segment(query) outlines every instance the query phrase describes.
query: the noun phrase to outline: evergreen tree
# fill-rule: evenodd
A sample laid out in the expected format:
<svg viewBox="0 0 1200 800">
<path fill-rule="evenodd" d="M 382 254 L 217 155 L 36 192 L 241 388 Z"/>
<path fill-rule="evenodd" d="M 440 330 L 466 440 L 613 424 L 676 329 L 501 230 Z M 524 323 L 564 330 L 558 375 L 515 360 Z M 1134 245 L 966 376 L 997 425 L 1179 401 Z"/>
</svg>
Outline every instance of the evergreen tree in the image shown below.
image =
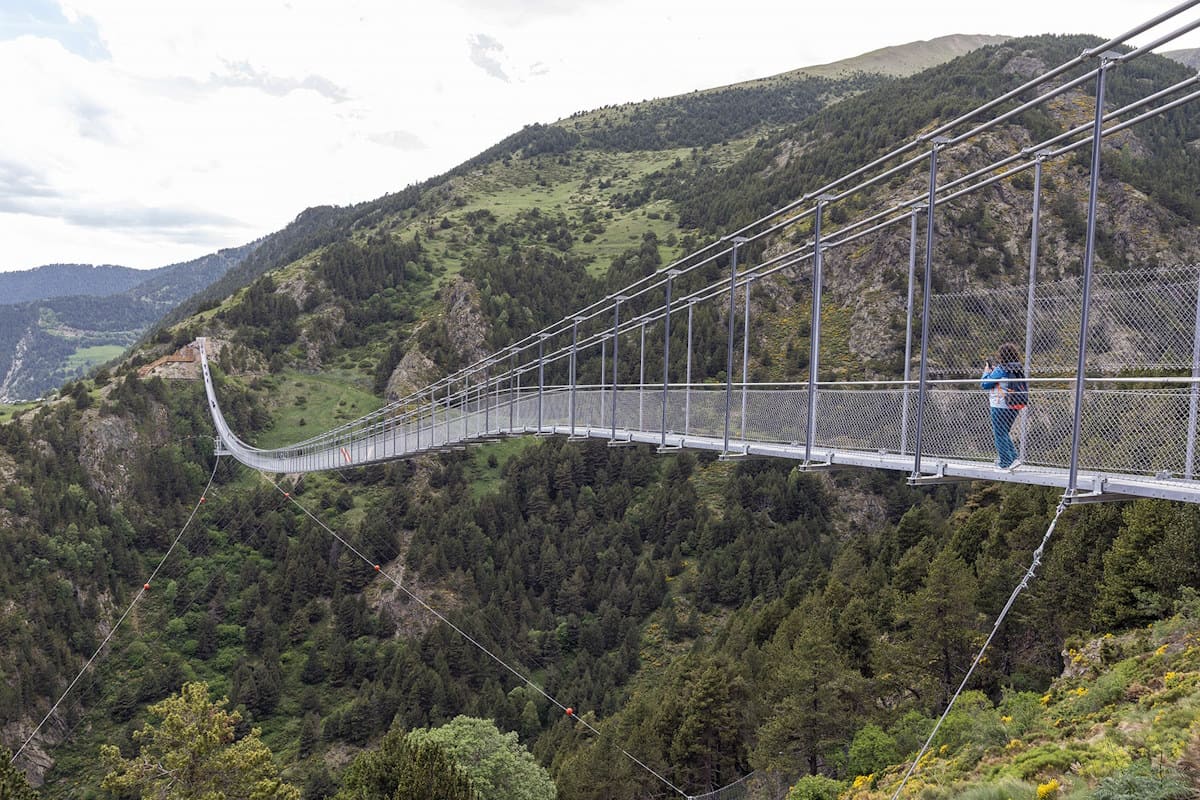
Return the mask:
<svg viewBox="0 0 1200 800">
<path fill-rule="evenodd" d="M 100 756 L 109 771 L 102 784 L 107 790 L 135 794 L 147 800 L 206 800 L 218 797 L 244 797 L 259 800 L 299 800 L 300 790 L 282 780 L 258 729 L 237 740 L 234 729 L 241 720 L 240 713 L 225 711 L 226 700 L 212 702 L 206 683 L 185 683 L 180 693 L 151 706 L 149 712 L 159 719 L 158 724 L 149 723 L 132 735 L 139 749 L 133 758 L 125 759 L 115 745 L 101 745 Z"/>
<path fill-rule="evenodd" d="M 829 610 L 815 597 L 807 600 L 795 610 L 767 649 L 769 674 L 766 680 L 770 709 L 760 730 L 754 761 L 756 767 L 792 773 L 803 771 L 814 774 L 832 769 L 852 730 L 853 716 L 861 691 L 861 678 L 837 648 Z"/>
<path fill-rule="evenodd" d="M 342 788 L 336 796 L 337 800 L 400 800 L 410 798 L 421 798 L 425 800 L 476 800 L 477 796 L 464 770 L 454 764 L 441 746 L 429 741 L 417 741 L 402 731 L 394 730 L 386 735 L 376 748 L 362 752 L 348 768 L 342 777 Z"/>
<path fill-rule="evenodd" d="M 413 744 L 431 743 L 440 746 L 447 754 L 468 776 L 480 800 L 555 800 L 556 788 L 549 775 L 518 740 L 516 733 L 501 733 L 490 720 L 458 716 L 439 728 L 414 730 L 408 737 Z"/>
<path fill-rule="evenodd" d="M 29 784 L 24 774 L 11 763 L 12 753 L 6 748 L 0 748 L 0 797 L 4 800 L 38 800 L 39 795 Z"/>
</svg>

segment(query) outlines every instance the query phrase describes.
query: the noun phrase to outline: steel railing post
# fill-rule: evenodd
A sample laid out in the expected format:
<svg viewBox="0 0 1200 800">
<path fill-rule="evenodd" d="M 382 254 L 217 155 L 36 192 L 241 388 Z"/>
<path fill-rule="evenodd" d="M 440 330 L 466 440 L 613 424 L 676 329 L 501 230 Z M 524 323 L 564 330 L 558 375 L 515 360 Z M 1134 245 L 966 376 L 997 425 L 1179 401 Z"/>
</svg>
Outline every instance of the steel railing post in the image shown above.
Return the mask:
<svg viewBox="0 0 1200 800">
<path fill-rule="evenodd" d="M 603 427 L 605 423 L 604 419 L 606 406 L 605 395 L 605 390 L 607 378 L 607 338 L 603 338 L 601 342 L 601 356 L 599 390 L 599 426 Z"/>
<path fill-rule="evenodd" d="M 830 198 L 823 194 L 817 200 L 814 222 L 814 238 L 811 316 L 810 325 L 810 351 L 805 435 L 805 463 L 811 463 L 812 449 L 816 427 L 816 409 L 819 374 L 822 300 L 823 292 L 823 246 L 821 240 L 821 231 L 824 206 Z"/>
<path fill-rule="evenodd" d="M 1037 272 L 1039 252 L 1040 211 L 1043 162 L 1049 151 L 1042 150 L 1037 152 L 1034 168 L 1034 190 L 1031 225 L 1030 255 L 1024 352 L 1024 368 L 1027 382 L 1032 373 L 1032 355 L 1035 321 Z M 1029 426 L 1029 408 L 1022 416 L 1020 439 L 1019 458 L 1026 461 Z"/>
<path fill-rule="evenodd" d="M 1096 96 L 1092 140 L 1088 209 L 1083 270 L 1081 319 L 1075 382 L 1071 454 L 1066 495 L 1073 496 L 1077 490 L 1077 486 L 1088 338 L 1091 287 L 1094 261 L 1094 248 L 1098 190 L 1102 140 L 1102 129 L 1105 99 L 1106 77 L 1111 58 L 1118 56 L 1112 52 L 1099 55 L 1100 63 L 1096 71 Z"/>
<path fill-rule="evenodd" d="M 696 300 L 688 300 L 688 316 L 686 345 L 687 349 L 686 356 L 685 389 L 685 408 L 684 431 L 685 436 L 690 433 L 690 413 L 692 386 L 693 333 L 693 313 Z"/>
<path fill-rule="evenodd" d="M 663 380 L 662 405 L 660 440 L 660 448 L 666 448 L 667 413 L 670 365 L 671 306 L 672 302 L 672 284 L 674 277 L 679 274 L 679 270 L 668 270 L 665 289 Z"/>
<path fill-rule="evenodd" d="M 735 299 L 737 266 L 739 249 L 742 244 L 749 240 L 745 237 L 733 237 L 730 264 L 730 283 L 728 313 L 726 385 L 723 445 L 722 455 L 729 455 L 729 442 L 732 390 L 733 347 L 736 311 Z"/>
<path fill-rule="evenodd" d="M 908 451 L 908 433 L 911 369 L 911 359 L 914 310 L 915 279 L 918 227 L 918 210 L 914 208 L 911 214 L 911 222 L 906 310 L 906 323 L 901 420 L 900 454 L 905 455 Z"/>
<path fill-rule="evenodd" d="M 511 354 L 510 363 L 509 396 L 509 427 L 508 432 L 511 434 L 515 432 L 515 409 L 520 387 L 520 375 L 517 369 L 517 351 L 514 349 Z"/>
<path fill-rule="evenodd" d="M 620 303 L 626 298 L 622 296 L 616 296 L 614 304 L 613 349 L 612 360 L 612 381 L 611 434 L 610 442 L 616 440 L 617 391 L 618 375 Z"/>
<path fill-rule="evenodd" d="M 570 437 L 576 436 L 577 369 L 577 343 L 579 319 L 575 318 L 572 323 L 572 339 L 569 364 L 570 376 Z"/>
<path fill-rule="evenodd" d="M 638 429 L 644 431 L 644 396 L 645 374 L 645 330 L 646 324 L 643 320 L 639 326 L 640 334 L 639 382 L 638 401 Z"/>
<path fill-rule="evenodd" d="M 746 440 L 747 417 L 747 396 L 750 328 L 750 301 L 752 278 L 747 278 L 744 287 L 744 316 L 742 376 L 740 434 L 744 444 Z"/>
<path fill-rule="evenodd" d="M 539 435 L 543 430 L 543 409 L 544 387 L 544 336 L 539 336 L 538 341 L 538 386 L 537 409 L 537 428 Z"/>
<path fill-rule="evenodd" d="M 461 405 L 461 412 L 463 419 L 463 441 L 470 439 L 470 419 L 471 415 L 470 408 L 470 392 L 471 388 L 470 377 L 470 372 L 464 376 Z"/>
<path fill-rule="evenodd" d="M 921 328 L 921 356 L 919 376 L 916 438 L 914 450 L 914 464 L 912 476 L 916 478 L 920 476 L 923 445 L 924 426 L 928 387 L 928 348 L 930 332 L 930 303 L 932 280 L 932 267 L 935 230 L 935 216 L 938 155 L 940 149 L 950 140 L 940 136 L 933 139 L 930 152 L 925 251 L 925 271 L 923 285 Z"/>
<path fill-rule="evenodd" d="M 1197 296 L 1195 308 L 1191 374 L 1192 381 L 1189 396 L 1189 411 L 1184 468 L 1184 478 L 1191 479 L 1194 475 L 1194 466 L 1198 411 L 1200 407 L 1200 386 L 1197 382 L 1200 378 L 1200 278 L 1196 285 Z"/>
</svg>

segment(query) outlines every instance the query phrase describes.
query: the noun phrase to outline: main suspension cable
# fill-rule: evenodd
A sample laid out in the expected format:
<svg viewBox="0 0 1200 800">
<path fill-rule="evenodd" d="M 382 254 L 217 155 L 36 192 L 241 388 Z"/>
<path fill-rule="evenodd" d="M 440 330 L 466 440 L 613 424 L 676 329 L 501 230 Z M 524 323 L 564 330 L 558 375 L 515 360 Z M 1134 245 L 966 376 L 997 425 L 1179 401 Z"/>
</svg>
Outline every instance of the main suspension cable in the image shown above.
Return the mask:
<svg viewBox="0 0 1200 800">
<path fill-rule="evenodd" d="M 18 757 L 28 746 L 91 666 L 145 593 L 149 591 L 154 580 L 191 524 L 213 483 L 220 460 L 219 455 L 214 457 L 213 470 L 203 490 L 192 508 L 191 512 L 169 547 L 142 586 L 137 592 L 124 611 L 86 662 L 22 745 L 11 757 L 10 763 L 14 763 Z"/>
</svg>

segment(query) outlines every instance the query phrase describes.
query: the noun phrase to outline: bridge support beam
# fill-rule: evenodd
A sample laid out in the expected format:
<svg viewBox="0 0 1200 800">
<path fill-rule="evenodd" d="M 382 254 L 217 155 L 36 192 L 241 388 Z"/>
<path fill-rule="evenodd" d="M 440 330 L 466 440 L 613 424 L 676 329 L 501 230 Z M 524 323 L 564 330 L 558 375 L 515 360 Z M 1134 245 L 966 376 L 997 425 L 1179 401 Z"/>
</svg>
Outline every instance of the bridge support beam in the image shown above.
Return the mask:
<svg viewBox="0 0 1200 800">
<path fill-rule="evenodd" d="M 569 365 L 570 397 L 569 403 L 570 409 L 570 431 L 569 438 L 574 438 L 576 434 L 577 371 L 577 349 L 579 317 L 572 320 L 572 338 Z"/>
<path fill-rule="evenodd" d="M 812 447 L 815 439 L 816 423 L 816 405 L 818 388 L 820 356 L 821 318 L 823 286 L 823 248 L 821 240 L 821 231 L 824 204 L 831 198 L 827 195 L 821 195 L 817 200 L 814 223 L 814 240 L 811 317 L 810 324 L 810 350 L 805 432 L 805 464 L 812 460 Z"/>
<path fill-rule="evenodd" d="M 672 289 L 673 280 L 681 271 L 673 269 L 668 271 L 666 275 L 665 296 L 663 362 L 663 383 L 661 405 L 660 441 L 658 452 L 663 452 L 679 450 L 682 446 L 673 446 L 669 448 L 666 443 L 667 431 L 667 415 L 670 367 L 671 323 Z"/>
<path fill-rule="evenodd" d="M 605 414 L 606 402 L 605 391 L 607 376 L 606 364 L 607 352 L 607 339 L 602 337 L 601 344 L 601 357 L 599 377 L 599 425 L 602 429 L 605 424 Z"/>
<path fill-rule="evenodd" d="M 1043 161 L 1048 154 L 1048 150 L 1039 150 L 1036 154 L 1034 173 L 1033 204 L 1032 209 L 1029 272 L 1027 292 L 1026 327 L 1025 331 L 1024 356 L 1025 374 L 1027 378 L 1032 374 L 1032 355 L 1035 319 L 1037 274 L 1039 251 L 1040 213 Z M 1019 451 L 1020 460 L 1025 461 L 1027 457 L 1027 449 L 1029 425 L 1029 411 L 1021 415 L 1021 425 Z"/>
<path fill-rule="evenodd" d="M 911 355 L 912 347 L 914 300 L 914 292 L 918 228 L 918 210 L 914 208 L 910 215 L 911 219 L 909 258 L 909 267 L 907 289 L 905 349 L 903 373 L 903 384 L 901 419 L 901 433 L 899 451 L 900 455 L 906 455 L 908 451 L 909 406 L 912 357 Z"/>
<path fill-rule="evenodd" d="M 508 430 L 510 434 L 515 432 L 515 408 L 516 404 L 519 399 L 520 385 L 520 375 L 516 368 L 518 351 L 514 349 L 511 354 L 510 369 L 509 394 L 509 423 Z"/>
<path fill-rule="evenodd" d="M 1194 476 L 1195 452 L 1198 410 L 1200 410 L 1200 347 L 1200 279 L 1196 285 L 1197 294 L 1194 323 L 1191 378 L 1192 382 L 1189 397 L 1189 410 L 1184 468 L 1184 477 L 1191 480 Z"/>
<path fill-rule="evenodd" d="M 612 388 L 611 411 L 611 431 L 610 442 L 616 442 L 617 416 L 617 393 L 619 360 L 620 308 L 621 302 L 629 298 L 619 295 L 614 298 L 613 352 L 612 357 Z"/>
<path fill-rule="evenodd" d="M 685 437 L 690 431 L 690 415 L 692 384 L 693 329 L 693 313 L 696 300 L 688 299 L 688 315 L 686 345 L 687 350 L 686 355 L 685 389 L 684 430 Z"/>
<path fill-rule="evenodd" d="M 643 319 L 639 327 L 640 341 L 639 374 L 638 403 L 638 430 L 644 430 L 644 398 L 645 376 L 645 335 L 646 323 Z"/>
<path fill-rule="evenodd" d="M 1089 328 L 1090 302 L 1094 260 L 1094 250 L 1098 187 L 1101 155 L 1106 82 L 1107 71 L 1113 58 L 1120 55 L 1116 53 L 1106 52 L 1099 56 L 1100 62 L 1096 72 L 1096 96 L 1093 128 L 1089 191 L 1082 287 L 1082 305 L 1073 411 L 1071 456 L 1068 475 L 1067 496 L 1074 496 L 1077 491 L 1078 470 Z"/>
<path fill-rule="evenodd" d="M 723 454 L 729 454 L 730 418 L 731 414 L 732 388 L 733 348 L 736 310 L 735 302 L 737 266 L 739 247 L 748 241 L 747 237 L 737 236 L 732 239 L 732 248 L 730 264 L 727 349 L 726 389 L 723 446 Z"/>
<path fill-rule="evenodd" d="M 740 428 L 741 440 L 746 441 L 747 429 L 747 404 L 748 382 L 749 343 L 750 331 L 750 297 L 753 278 L 749 276 L 744 284 L 744 303 L 742 369 L 741 409 Z"/>
<path fill-rule="evenodd" d="M 930 152 L 929 181 L 927 208 L 925 252 L 925 271 L 923 285 L 922 307 L 921 356 L 919 376 L 916 438 L 914 453 L 913 479 L 920 479 L 922 472 L 921 467 L 924 427 L 924 415 L 926 406 L 928 389 L 928 350 L 930 330 L 930 306 L 932 279 L 932 261 L 935 231 L 935 218 L 938 154 L 940 150 L 950 139 L 940 136 L 933 139 Z"/>
</svg>

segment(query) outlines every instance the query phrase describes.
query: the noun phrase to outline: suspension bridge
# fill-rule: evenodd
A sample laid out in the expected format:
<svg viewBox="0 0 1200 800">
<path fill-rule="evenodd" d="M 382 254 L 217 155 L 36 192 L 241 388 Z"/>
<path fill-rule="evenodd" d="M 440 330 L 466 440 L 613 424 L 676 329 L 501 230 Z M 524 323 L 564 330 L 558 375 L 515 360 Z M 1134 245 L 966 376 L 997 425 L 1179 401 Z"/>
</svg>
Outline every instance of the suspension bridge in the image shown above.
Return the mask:
<svg viewBox="0 0 1200 800">
<path fill-rule="evenodd" d="M 661 451 L 708 450 L 730 461 L 762 457 L 792 459 L 803 471 L 855 467 L 903 471 L 914 485 L 981 478 L 1062 488 L 1063 499 L 1024 576 L 995 620 L 992 636 L 1034 574 L 1058 518 L 1069 504 L 1141 497 L 1200 502 L 1196 447 L 1200 397 L 1200 238 L 1182 242 L 1175 261 L 1145 247 L 1132 259 L 1097 259 L 1097 214 L 1125 189 L 1100 175 L 1106 142 L 1160 119 L 1187 126 L 1181 114 L 1200 94 L 1200 74 L 1155 87 L 1113 109 L 1105 108 L 1108 76 L 1199 27 L 1200 19 L 1178 22 L 1199 0 L 1190 0 L 941 125 L 598 302 L 357 420 L 290 446 L 262 450 L 239 439 L 221 413 L 204 337 L 196 342 L 218 450 L 255 469 L 278 474 L 338 470 L 467 446 L 507 435 L 604 439 L 610 446 L 651 445 Z M 907 291 L 895 301 L 900 319 L 867 321 L 881 331 L 902 330 L 903 361 L 892 375 L 881 369 L 857 381 L 831 379 L 837 370 L 822 362 L 826 274 L 855 272 L 865 250 L 906 243 Z M 1028 200 L 1028 214 L 1018 224 L 1029 252 L 1024 285 L 986 286 L 938 260 L 938 220 L 962 199 L 1002 185 Z M 771 315 L 751 302 L 766 286 L 798 287 L 810 307 L 807 372 L 796 382 L 750 381 L 752 314 Z M 1086 234 L 1069 270 L 1047 275 L 1038 267 L 1044 171 L 1087 151 Z M 1030 398 L 1013 430 L 1022 466 L 1004 470 L 995 465 L 987 402 L 979 386 L 982 356 L 1006 341 L 1022 342 Z M 1094 100 L 1092 119 L 1037 142 L 996 153 L 996 144 L 1022 114 L 1088 91 Z M 725 370 L 706 372 L 693 344 L 698 312 L 724 323 Z M 669 788 L 687 799 L 743 796 L 746 778 L 704 795 L 689 795 L 623 748 L 618 749 Z M 544 694 L 530 679 L 414 595 L 414 599 L 521 680 Z M 103 642 L 15 756 L 20 755 L 104 648 Z M 952 706 L 952 700 L 894 793 L 898 797 Z M 108 636 L 115 632 L 185 533 L 186 525 Z M 837 229 L 823 231 L 826 212 L 841 203 Z M 307 510 L 302 510 L 370 565 L 370 560 Z M 962 692 L 991 640 L 990 634 L 957 691 Z M 573 709 L 545 696 L 599 736 Z M 1138 47 L 1128 43 L 1150 32 L 1156 38 Z M 410 592 L 376 563 L 373 570 Z M 875 207 L 862 209 L 863 197 L 875 197 Z M 934 285 L 956 285 L 958 290 L 935 292 Z"/>
<path fill-rule="evenodd" d="M 1191 0 L 1061 64 L 667 266 L 503 349 L 350 423 L 290 446 L 261 450 L 239 439 L 222 416 L 203 339 L 197 342 L 219 450 L 254 468 L 281 474 L 344 469 L 515 435 L 555 435 L 606 440 L 611 446 L 646 444 L 668 453 L 682 448 L 713 451 L 728 460 L 762 457 L 793 459 L 800 469 L 875 468 L 906 472 L 912 485 L 981 478 L 1062 488 L 1066 503 L 1141 497 L 1198 502 L 1196 438 L 1200 390 L 1200 264 L 1186 262 L 1200 251 L 1182 241 L 1177 264 L 1148 249 L 1097 263 L 1097 218 L 1102 205 L 1147 202 L 1101 174 L 1103 155 L 1158 119 L 1186 126 L 1185 107 L 1200 96 L 1200 76 L 1194 73 L 1168 86 L 1147 86 L 1140 97 L 1108 109 L 1105 90 L 1111 74 L 1136 71 L 1140 59 L 1197 27 L 1200 22 L 1176 19 L 1198 3 Z M 862 251 L 907 244 L 908 261 L 887 266 L 907 276 L 907 292 L 890 300 L 904 316 L 854 324 L 903 332 L 901 367 L 859 380 L 833 380 L 824 358 L 823 312 L 828 277 L 858 270 Z M 986 287 L 959 267 L 939 263 L 939 222 L 967 199 L 1002 187 L 1025 206 L 1018 221 L 1029 255 L 1023 283 Z M 811 311 L 806 332 L 809 345 L 807 375 L 790 384 L 750 381 L 754 296 L 797 286 Z M 1038 259 L 1045 169 L 1060 176 L 1088 152 L 1085 240 L 1060 273 L 1045 275 Z M 1030 400 L 1013 429 L 1022 465 L 1012 470 L 997 467 L 986 395 L 978 388 L 983 358 L 1005 340 L 1022 343 Z M 1091 98 L 1092 118 L 1032 144 L 1011 134 L 1023 114 L 1078 98 Z M 725 328 L 725 370 L 703 375 L 693 349 L 694 317 L 705 310 Z M 1127 42 L 1165 25 L 1170 29 L 1140 47 Z M 840 224 L 830 231 L 829 209 L 841 205 Z M 936 293 L 934 285 L 965 285 L 961 291 Z M 874 197 L 875 206 L 860 211 L 863 197 Z M 1023 142 L 1005 152 L 997 142 Z"/>
</svg>

